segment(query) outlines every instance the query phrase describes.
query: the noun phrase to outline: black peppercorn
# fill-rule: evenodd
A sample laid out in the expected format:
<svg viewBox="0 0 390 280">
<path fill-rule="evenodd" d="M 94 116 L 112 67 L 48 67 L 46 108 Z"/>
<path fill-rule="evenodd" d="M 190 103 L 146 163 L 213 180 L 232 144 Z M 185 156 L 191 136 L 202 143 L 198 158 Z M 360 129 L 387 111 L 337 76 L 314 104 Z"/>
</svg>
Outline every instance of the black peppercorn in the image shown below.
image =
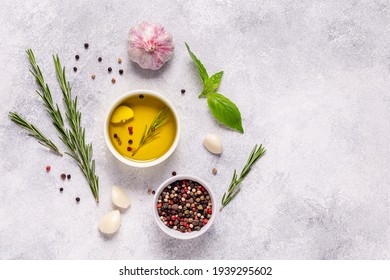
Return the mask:
<svg viewBox="0 0 390 280">
<path fill-rule="evenodd" d="M 140 94 L 142 95 L 139 95 L 139 98 L 142 99 L 144 98 L 144 95 Z"/>
<path fill-rule="evenodd" d="M 128 139 L 128 144 L 130 144 L 130 146 L 133 142 L 134 141 L 130 139 L 129 141 Z"/>
<path fill-rule="evenodd" d="M 64 180 L 66 179 L 66 173 L 65 175 L 64 173 L 60 175 L 61 179 Z"/>
<path fill-rule="evenodd" d="M 78 60 L 79 60 L 79 55 L 75 55 L 75 59 Z"/>
<path fill-rule="evenodd" d="M 112 68 L 110 67 L 108 67 L 108 72 L 111 72 L 112 70 Z"/>
<path fill-rule="evenodd" d="M 87 43 L 84 44 L 85 49 L 87 49 L 89 46 L 89 44 Z"/>
<path fill-rule="evenodd" d="M 177 173 L 174 171 L 172 172 L 172 176 L 176 176 Z"/>
<path fill-rule="evenodd" d="M 74 72 L 77 72 L 77 68 L 75 67 L 73 68 Z"/>
<path fill-rule="evenodd" d="M 113 135 L 115 139 L 116 137 L 117 139 L 118 135 L 116 133 Z"/>
<path fill-rule="evenodd" d="M 99 57 L 98 60 L 100 63 L 102 61 L 102 57 Z"/>
<path fill-rule="evenodd" d="M 71 175 L 69 173 L 67 176 L 68 181 L 70 178 L 71 180 Z"/>
<path fill-rule="evenodd" d="M 62 191 L 63 193 L 63 188 L 62 187 L 59 189 L 61 193 Z"/>
<path fill-rule="evenodd" d="M 121 69 L 119 71 L 120 76 L 121 75 L 122 75 L 124 71 Z"/>
<path fill-rule="evenodd" d="M 78 197 L 76 197 L 76 202 L 79 202 L 80 200 L 80 198 Z"/>
<path fill-rule="evenodd" d="M 185 89 L 182 89 L 181 92 L 183 95 L 185 93 Z"/>
</svg>

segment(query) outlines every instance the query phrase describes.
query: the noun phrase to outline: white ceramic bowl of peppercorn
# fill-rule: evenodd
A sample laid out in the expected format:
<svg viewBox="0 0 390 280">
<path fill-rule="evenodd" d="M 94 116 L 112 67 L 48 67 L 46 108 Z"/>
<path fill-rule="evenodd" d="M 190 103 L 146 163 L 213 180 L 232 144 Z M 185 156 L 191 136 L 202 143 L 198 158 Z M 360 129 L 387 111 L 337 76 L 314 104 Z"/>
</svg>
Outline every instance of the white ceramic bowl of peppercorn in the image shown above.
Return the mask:
<svg viewBox="0 0 390 280">
<path fill-rule="evenodd" d="M 168 179 L 159 186 L 155 194 L 153 206 L 153 211 L 156 223 L 163 232 L 172 237 L 179 239 L 190 239 L 198 237 L 203 234 L 211 227 L 215 220 L 216 214 L 216 206 L 215 197 L 209 184 L 197 177 L 188 175 L 177 175 Z M 164 197 L 161 195 L 165 193 Z"/>
<path fill-rule="evenodd" d="M 179 117 L 177 111 L 172 103 L 163 95 L 155 91 L 141 89 L 137 90 L 130 91 L 122 95 L 113 102 L 108 111 L 105 118 L 104 129 L 104 137 L 108 148 L 113 155 L 120 161 L 129 166 L 142 168 L 146 167 L 150 167 L 158 164 L 164 161 L 173 153 L 177 146 L 180 138 L 180 124 Z M 174 135 L 173 141 L 171 145 L 164 154 L 157 158 L 150 160 L 132 160 L 120 154 L 114 146 L 111 140 L 110 141 L 109 128 L 110 120 L 115 109 L 119 106 L 126 100 L 133 97 L 137 97 L 142 98 L 149 96 L 154 98 L 158 100 L 167 107 L 172 114 L 176 127 L 176 131 Z"/>
</svg>

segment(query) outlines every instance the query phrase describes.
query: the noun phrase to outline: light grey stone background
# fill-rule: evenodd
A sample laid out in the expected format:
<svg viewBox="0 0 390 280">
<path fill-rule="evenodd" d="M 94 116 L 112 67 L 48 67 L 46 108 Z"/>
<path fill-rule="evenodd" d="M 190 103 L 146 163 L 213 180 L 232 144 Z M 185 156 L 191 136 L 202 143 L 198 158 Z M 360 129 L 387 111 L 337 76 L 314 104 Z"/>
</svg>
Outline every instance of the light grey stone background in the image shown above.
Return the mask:
<svg viewBox="0 0 390 280">
<path fill-rule="evenodd" d="M 18 1 L 2 0 L 0 12 L 0 95 L 1 130 L 0 155 L 0 259 L 325 259 L 390 259 L 390 171 L 390 6 L 388 1 L 132 1 Z M 159 91 L 172 100 L 180 114 L 183 128 L 180 144 L 171 158 L 159 166 L 142 170 L 130 168 L 117 161 L 108 151 L 103 138 L 103 122 L 106 111 L 115 98 L 127 91 L 141 88 Z M 55 79 L 51 55 L 58 52 L 67 69 L 74 93 L 78 95 L 88 139 L 93 143 L 100 184 L 100 205 L 95 205 L 88 186 L 79 169 L 69 157 L 60 158 L 48 152 L 7 119 L 8 110 L 16 110 L 35 123 L 64 150 L 35 90 L 35 83 L 28 71 L 29 65 L 24 51 L 32 47 L 56 99 L 62 105 L 61 94 Z M 153 197 L 146 192 L 148 188 L 155 188 L 173 172 L 199 176 L 210 182 L 219 201 L 227 187 L 234 168 L 242 168 L 251 149 L 257 143 L 263 143 L 267 149 L 267 155 L 260 160 L 242 185 L 242 192 L 219 216 L 211 230 L 197 240 L 177 241 L 164 235 L 154 222 L 151 210 Z M 162 23 L 173 34 L 176 44 L 175 57 L 159 71 L 145 71 L 128 61 L 126 49 L 128 28 L 144 20 Z M 245 134 L 241 135 L 218 125 L 210 114 L 205 101 L 197 98 L 201 85 L 183 42 L 188 42 L 210 72 L 226 71 L 219 91 L 236 102 L 242 113 Z M 102 237 L 97 228 L 99 217 L 113 209 L 109 194 L 114 183 L 123 186 L 132 197 L 132 207 L 122 215 L 122 228 L 111 238 Z M 225 148 L 222 157 L 211 156 L 201 145 L 202 137 L 209 132 L 221 134 Z M 58 176 L 63 172 L 72 174 L 71 181 L 62 182 Z M 218 169 L 217 177 L 210 174 L 213 167 Z M 45 165 L 52 165 L 52 171 L 46 174 Z M 124 59 L 122 66 L 116 63 L 118 56 Z M 122 76 L 116 74 L 121 67 L 126 73 Z M 76 195 L 82 197 L 79 204 L 74 203 Z M 110 83 L 112 77 L 118 78 L 115 86 Z M 83 49 L 84 42 L 91 44 L 88 50 Z M 97 75 L 96 81 L 89 78 L 93 72 Z M 182 87 L 187 90 L 184 96 L 179 93 Z M 74 54 L 80 54 L 80 61 L 75 61 Z M 76 74 L 71 70 L 75 65 L 79 69 Z M 105 69 L 114 67 L 110 76 Z M 103 63 L 96 62 L 99 56 L 103 57 Z"/>
</svg>

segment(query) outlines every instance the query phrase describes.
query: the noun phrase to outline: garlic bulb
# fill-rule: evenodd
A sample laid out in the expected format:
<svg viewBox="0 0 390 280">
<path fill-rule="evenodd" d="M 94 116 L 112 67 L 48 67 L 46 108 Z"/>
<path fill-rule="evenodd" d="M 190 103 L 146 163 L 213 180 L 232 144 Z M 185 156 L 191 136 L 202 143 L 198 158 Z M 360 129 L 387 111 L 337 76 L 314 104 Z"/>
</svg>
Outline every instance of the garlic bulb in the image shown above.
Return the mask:
<svg viewBox="0 0 390 280">
<path fill-rule="evenodd" d="M 163 26 L 159 24 L 155 24 L 147 22 L 142 22 L 142 23 L 130 29 L 128 41 L 129 42 L 129 46 L 128 50 L 130 59 L 138 64 L 142 68 L 156 70 L 160 69 L 163 64 L 172 58 L 174 49 L 174 45 L 171 33 L 167 32 Z"/>
<path fill-rule="evenodd" d="M 209 134 L 205 136 L 203 140 L 203 144 L 208 151 L 214 154 L 221 154 L 223 150 L 222 142 L 219 136 L 215 134 Z"/>
<path fill-rule="evenodd" d="M 107 234 L 112 234 L 116 232 L 119 229 L 121 221 L 120 214 L 119 210 L 115 210 L 111 212 L 110 212 L 102 217 L 99 223 L 99 229 L 102 233 Z"/>
<path fill-rule="evenodd" d="M 114 204 L 118 207 L 123 208 L 128 208 L 130 205 L 130 198 L 122 188 L 118 186 L 113 186 L 112 189 L 112 200 Z"/>
</svg>

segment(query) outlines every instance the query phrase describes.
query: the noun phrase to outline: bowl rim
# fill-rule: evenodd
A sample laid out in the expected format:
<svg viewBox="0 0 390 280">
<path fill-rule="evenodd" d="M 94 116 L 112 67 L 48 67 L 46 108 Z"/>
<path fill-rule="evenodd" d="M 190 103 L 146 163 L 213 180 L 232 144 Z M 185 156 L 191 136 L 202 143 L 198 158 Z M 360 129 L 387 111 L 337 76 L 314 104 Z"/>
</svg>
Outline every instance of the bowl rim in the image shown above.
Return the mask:
<svg viewBox="0 0 390 280">
<path fill-rule="evenodd" d="M 180 137 L 181 132 L 180 120 L 176 109 L 169 99 L 168 99 L 163 95 L 158 92 L 152 90 L 140 89 L 129 91 L 121 95 L 109 106 L 109 110 L 106 114 L 104 124 L 104 136 L 106 144 L 111 153 L 120 161 L 128 166 L 142 168 L 154 166 L 164 161 L 171 156 L 175 149 L 177 148 Z M 142 161 L 139 162 L 130 160 L 121 155 L 115 148 L 112 143 L 109 136 L 109 120 L 111 115 L 116 108 L 125 100 L 131 97 L 135 96 L 141 94 L 143 94 L 152 96 L 158 99 L 162 102 L 169 107 L 176 121 L 176 133 L 174 141 L 169 149 L 165 154 L 158 158 L 154 160 L 142 162 Z"/>
<path fill-rule="evenodd" d="M 179 175 L 173 176 L 164 181 L 157 189 L 155 195 L 153 202 L 153 214 L 156 222 L 160 229 L 166 234 L 174 238 L 179 239 L 186 240 L 195 238 L 200 236 L 210 229 L 215 220 L 217 215 L 216 206 L 215 196 L 209 184 L 202 179 L 198 177 L 184 174 L 185 175 Z M 210 196 L 213 211 L 211 217 L 206 225 L 198 231 L 193 231 L 189 233 L 182 233 L 176 230 L 171 229 L 161 222 L 158 214 L 156 205 L 157 205 L 159 195 L 165 187 L 177 180 L 188 180 L 195 181 L 201 184 L 208 192 Z"/>
</svg>

